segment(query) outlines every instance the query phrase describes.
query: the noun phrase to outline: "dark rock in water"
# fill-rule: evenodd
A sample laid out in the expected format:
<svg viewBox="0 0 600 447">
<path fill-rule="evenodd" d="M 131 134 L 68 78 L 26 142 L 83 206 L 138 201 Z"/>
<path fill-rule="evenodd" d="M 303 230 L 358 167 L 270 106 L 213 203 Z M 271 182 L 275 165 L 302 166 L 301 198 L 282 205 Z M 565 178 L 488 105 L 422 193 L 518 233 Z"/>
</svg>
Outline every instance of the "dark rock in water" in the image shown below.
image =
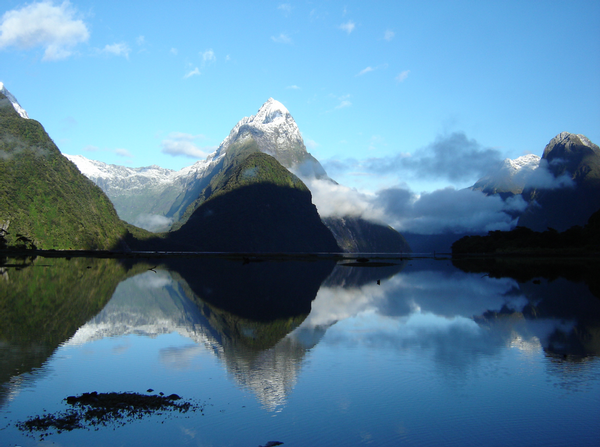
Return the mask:
<svg viewBox="0 0 600 447">
<path fill-rule="evenodd" d="M 258 446 L 261 447 L 272 447 L 276 446 L 284 444 L 282 443 L 284 442 L 276 441 L 269 441 L 263 446 Z"/>
<path fill-rule="evenodd" d="M 175 393 L 168 396 L 148 395 L 127 392 L 119 393 L 99 393 L 94 391 L 77 396 L 68 396 L 64 401 L 73 408 L 68 410 L 51 414 L 38 415 L 22 422 L 18 422 L 16 426 L 22 431 L 31 433 L 36 432 L 43 432 L 40 437 L 48 436 L 49 430 L 55 429 L 58 433 L 71 430 L 78 429 L 111 425 L 123 426 L 127 423 L 158 412 L 175 411 L 181 413 L 198 410 L 203 411 L 203 407 L 197 404 L 185 401 L 181 403 L 173 402 L 182 398 Z"/>
</svg>

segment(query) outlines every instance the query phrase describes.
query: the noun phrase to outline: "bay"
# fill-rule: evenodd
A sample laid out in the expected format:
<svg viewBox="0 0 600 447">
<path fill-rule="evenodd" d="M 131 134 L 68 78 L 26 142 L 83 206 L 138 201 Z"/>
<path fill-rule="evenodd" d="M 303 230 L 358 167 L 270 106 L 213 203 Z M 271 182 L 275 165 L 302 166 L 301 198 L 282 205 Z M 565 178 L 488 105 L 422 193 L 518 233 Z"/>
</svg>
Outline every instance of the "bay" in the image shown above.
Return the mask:
<svg viewBox="0 0 600 447">
<path fill-rule="evenodd" d="M 0 360 L 0 439 L 3 445 L 122 446 L 259 446 L 275 440 L 287 446 L 336 445 L 461 445 L 596 445 L 600 435 L 600 300 L 596 264 L 590 261 L 518 260 L 385 259 L 362 262 L 316 258 L 311 260 L 275 259 L 257 256 L 129 260 L 82 258 L 5 259 L 0 271 Z M 71 409 L 65 398 L 91 393 L 176 394 L 193 405 L 192 411 L 153 411 L 135 418 L 109 419 L 103 424 L 83 424 L 77 429 L 24 430 L 22 423 L 38 416 L 59 415 Z"/>
</svg>

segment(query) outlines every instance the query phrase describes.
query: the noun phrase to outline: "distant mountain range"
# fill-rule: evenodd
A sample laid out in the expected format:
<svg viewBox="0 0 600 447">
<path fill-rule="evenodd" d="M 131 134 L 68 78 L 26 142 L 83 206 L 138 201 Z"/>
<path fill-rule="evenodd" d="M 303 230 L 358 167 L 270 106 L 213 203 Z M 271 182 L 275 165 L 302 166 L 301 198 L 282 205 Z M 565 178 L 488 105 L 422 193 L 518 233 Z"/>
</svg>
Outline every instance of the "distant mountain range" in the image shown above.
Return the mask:
<svg viewBox="0 0 600 447">
<path fill-rule="evenodd" d="M 65 155 L 78 166 L 81 172 L 103 189 L 113 202 L 120 217 L 130 223 L 155 232 L 180 229 L 201 205 L 214 195 L 240 163 L 251 153 L 260 152 L 276 159 L 285 170 L 294 172 L 302 178 L 317 178 L 332 182 L 318 160 L 308 153 L 297 124 L 285 106 L 271 97 L 261 107 L 255 115 L 241 119 L 233 128 L 214 153 L 179 172 L 154 166 L 139 168 L 130 168 L 89 160 L 81 156 Z M 333 234 L 338 244 L 344 251 L 363 252 L 409 252 L 410 248 L 405 239 L 391 227 L 356 217 L 342 216 L 326 218 L 322 221 Z M 193 239 L 197 247 L 216 247 L 214 243 L 208 244 L 190 236 L 190 230 L 186 229 L 186 245 Z M 239 199 L 236 206 L 240 207 L 244 201 Z M 206 218 L 195 222 L 208 223 Z M 257 227 L 250 233 L 256 235 Z M 231 244 L 222 241 L 227 247 Z"/>
<path fill-rule="evenodd" d="M 281 252 L 340 252 L 343 246 L 351 250 L 409 252 L 410 248 L 402 236 L 390 227 L 355 218 L 350 225 L 337 225 L 335 235 L 320 218 L 307 187 L 291 170 L 307 178 L 329 179 L 319 162 L 307 152 L 300 133 L 288 110 L 279 102 L 269 99 L 254 116 L 242 119 L 213 154 L 189 167 L 177 172 L 155 166 L 133 169 L 88 160 L 80 156 L 64 157 L 48 136 L 40 124 L 30 119 L 14 97 L 3 86 L 0 95 L 0 165 L 2 202 L 0 206 L 0 246 L 52 249 L 150 249 L 190 251 Z M 171 231 L 154 236 L 131 224 Z"/>
<path fill-rule="evenodd" d="M 583 135 L 563 132 L 553 138 L 546 146 L 541 157 L 531 154 L 520 157 L 515 160 L 506 159 L 498 170 L 476 182 L 470 189 L 481 191 L 487 195 L 497 195 L 503 198 L 520 195 L 527 202 L 527 207 L 519 217 L 517 225 L 529 228 L 535 231 L 544 231 L 549 228 L 559 231 L 564 231 L 576 225 L 582 227 L 586 224 L 593 213 L 600 209 L 600 148 Z"/>
</svg>

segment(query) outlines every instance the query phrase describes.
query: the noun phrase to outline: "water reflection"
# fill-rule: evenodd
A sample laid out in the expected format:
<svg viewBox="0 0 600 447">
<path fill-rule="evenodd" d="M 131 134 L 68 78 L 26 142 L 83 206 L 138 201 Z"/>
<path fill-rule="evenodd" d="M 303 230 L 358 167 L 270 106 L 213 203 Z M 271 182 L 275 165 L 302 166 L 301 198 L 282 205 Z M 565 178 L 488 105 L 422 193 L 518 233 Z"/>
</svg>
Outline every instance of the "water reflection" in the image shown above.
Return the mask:
<svg viewBox="0 0 600 447">
<path fill-rule="evenodd" d="M 1 380 L 0 407 L 20 389 L 49 371 L 44 364 L 59 345 L 82 345 L 109 337 L 121 337 L 132 334 L 150 338 L 176 332 L 189 339 L 190 344 L 160 348 L 160 362 L 171 369 L 183 370 L 191 368 L 195 357 L 209 353 L 217 358 L 238 386 L 251 391 L 267 411 L 280 411 L 286 404 L 313 349 L 319 345 L 343 349 L 367 348 L 369 352 L 431 352 L 438 374 L 450 380 L 466 380 L 467 372 L 485 368 L 511 348 L 533 357 L 542 351 L 552 359 L 547 371 L 567 387 L 583 382 L 589 370 L 584 367 L 600 355 L 600 303 L 594 267 L 576 268 L 577 277 L 563 278 L 555 267 L 545 277 L 538 263 L 528 275 L 523 266 L 471 264 L 444 260 L 410 260 L 380 267 L 355 266 L 329 261 L 299 262 L 250 262 L 246 259 L 186 259 L 134 263 L 82 258 L 78 259 L 35 259 L 3 270 L 0 309 L 4 322 L 0 328 Z"/>
</svg>

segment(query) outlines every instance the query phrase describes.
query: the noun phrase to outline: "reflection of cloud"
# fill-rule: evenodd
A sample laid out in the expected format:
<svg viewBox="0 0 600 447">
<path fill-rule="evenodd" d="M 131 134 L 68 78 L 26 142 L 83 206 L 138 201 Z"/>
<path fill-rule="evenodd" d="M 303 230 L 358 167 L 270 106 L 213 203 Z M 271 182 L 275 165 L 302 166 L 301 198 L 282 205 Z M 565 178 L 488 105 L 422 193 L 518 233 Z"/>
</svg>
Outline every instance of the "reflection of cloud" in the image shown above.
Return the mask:
<svg viewBox="0 0 600 447">
<path fill-rule="evenodd" d="M 134 277 L 132 279 L 135 285 L 141 289 L 157 289 L 165 287 L 172 284 L 173 282 L 171 275 L 167 272 L 163 270 L 157 270 L 156 273 L 151 271 L 145 272 Z"/>
<path fill-rule="evenodd" d="M 194 344 L 178 347 L 170 347 L 161 349 L 159 353 L 160 362 L 168 368 L 175 370 L 179 370 L 200 369 L 201 367 L 195 360 L 200 356 L 207 355 L 208 352 L 205 346 Z"/>
</svg>

